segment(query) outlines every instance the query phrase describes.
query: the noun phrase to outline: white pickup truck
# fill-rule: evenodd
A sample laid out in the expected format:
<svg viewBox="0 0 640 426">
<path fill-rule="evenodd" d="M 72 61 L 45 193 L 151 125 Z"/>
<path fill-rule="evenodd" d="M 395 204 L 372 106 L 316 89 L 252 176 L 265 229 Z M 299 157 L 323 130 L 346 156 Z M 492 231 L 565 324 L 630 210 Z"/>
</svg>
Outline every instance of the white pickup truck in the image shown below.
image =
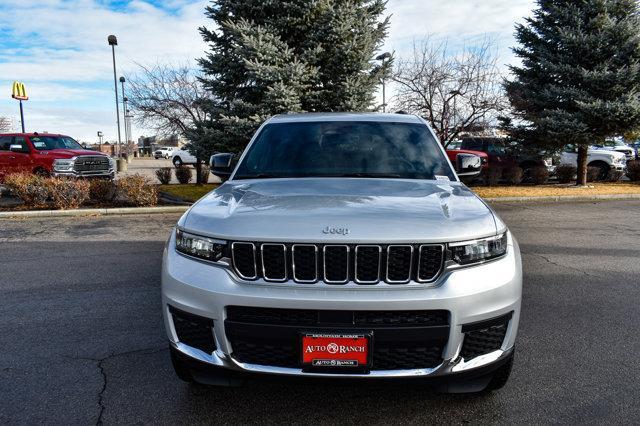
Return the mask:
<svg viewBox="0 0 640 426">
<path fill-rule="evenodd" d="M 587 165 L 590 167 L 598 167 L 600 171 L 598 178 L 601 180 L 606 179 L 611 170 L 615 170 L 624 171 L 626 166 L 626 158 L 625 153 L 609 150 L 596 149 L 590 146 L 588 153 Z M 563 164 L 577 165 L 577 147 L 571 144 L 566 146 L 561 156 L 560 163 Z"/>
<path fill-rule="evenodd" d="M 196 157 L 189 152 L 185 150 L 179 149 L 175 149 L 171 154 L 171 160 L 175 167 L 179 167 L 186 164 L 187 166 L 188 164 L 195 165 L 196 163 Z"/>
</svg>

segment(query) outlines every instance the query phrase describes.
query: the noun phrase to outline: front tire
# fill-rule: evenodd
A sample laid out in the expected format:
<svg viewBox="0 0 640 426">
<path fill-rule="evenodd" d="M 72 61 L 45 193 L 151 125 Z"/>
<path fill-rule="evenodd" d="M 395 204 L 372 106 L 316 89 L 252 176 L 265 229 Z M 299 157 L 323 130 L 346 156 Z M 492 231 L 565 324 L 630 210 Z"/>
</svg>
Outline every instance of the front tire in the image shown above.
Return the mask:
<svg viewBox="0 0 640 426">
<path fill-rule="evenodd" d="M 38 167 L 40 168 L 36 168 L 33 173 L 38 176 L 43 177 L 50 177 L 50 173 L 48 170 Z"/>
<path fill-rule="evenodd" d="M 173 159 L 173 163 L 176 168 L 180 167 L 184 164 L 183 163 L 180 157 L 176 157 Z"/>
<path fill-rule="evenodd" d="M 596 167 L 600 170 L 596 179 L 598 181 L 602 181 L 606 180 L 609 174 L 610 169 L 609 165 L 601 161 L 596 161 L 591 163 L 590 164 L 589 162 L 588 167 Z"/>
</svg>

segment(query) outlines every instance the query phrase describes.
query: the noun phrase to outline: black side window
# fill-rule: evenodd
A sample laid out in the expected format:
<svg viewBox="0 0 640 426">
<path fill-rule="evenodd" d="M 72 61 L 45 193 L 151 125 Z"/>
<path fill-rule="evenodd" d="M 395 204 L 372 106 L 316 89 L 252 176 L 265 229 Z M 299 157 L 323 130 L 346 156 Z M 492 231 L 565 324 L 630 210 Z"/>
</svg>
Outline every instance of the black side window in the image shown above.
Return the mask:
<svg viewBox="0 0 640 426">
<path fill-rule="evenodd" d="M 13 137 L 9 136 L 0 136 L 0 151 L 9 151 L 11 145 L 13 140 Z"/>
<path fill-rule="evenodd" d="M 469 150 L 482 151 L 483 151 L 483 141 L 481 140 L 469 139 L 464 139 L 461 145 L 461 149 Z"/>
<path fill-rule="evenodd" d="M 21 151 L 27 153 L 29 152 L 29 149 L 25 138 L 23 137 L 15 137 L 13 143 L 13 144 L 20 145 L 21 145 Z"/>
</svg>

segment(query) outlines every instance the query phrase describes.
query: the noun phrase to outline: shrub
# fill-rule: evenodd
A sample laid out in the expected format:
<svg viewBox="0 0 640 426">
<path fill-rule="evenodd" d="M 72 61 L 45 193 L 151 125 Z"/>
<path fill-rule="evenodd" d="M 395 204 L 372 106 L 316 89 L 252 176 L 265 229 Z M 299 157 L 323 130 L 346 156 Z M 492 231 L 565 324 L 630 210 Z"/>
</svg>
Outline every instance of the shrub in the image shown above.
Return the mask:
<svg viewBox="0 0 640 426">
<path fill-rule="evenodd" d="M 92 179 L 90 182 L 89 191 L 90 200 L 91 199 L 100 203 L 111 203 L 115 199 L 116 191 L 116 186 L 114 182 L 110 180 L 106 179 Z"/>
<path fill-rule="evenodd" d="M 523 169 L 517 166 L 513 166 L 511 167 L 506 167 L 503 171 L 503 177 L 507 183 L 513 185 L 517 185 L 521 183 L 524 175 Z"/>
<path fill-rule="evenodd" d="M 209 176 L 210 172 L 210 170 L 208 166 L 202 165 L 200 170 L 201 182 L 205 184 L 208 183 Z"/>
<path fill-rule="evenodd" d="M 192 173 L 191 169 L 185 166 L 180 166 L 175 169 L 175 172 L 176 178 L 180 184 L 188 184 L 192 179 Z"/>
<path fill-rule="evenodd" d="M 486 184 L 490 186 L 494 186 L 498 184 L 502 176 L 502 168 L 498 167 L 489 167 L 489 168 L 484 174 L 484 179 Z"/>
<path fill-rule="evenodd" d="M 57 178 L 51 178 L 46 182 L 50 189 L 53 206 L 58 209 L 74 209 L 78 207 L 89 198 L 90 190 L 90 184 L 88 181 L 79 179 Z"/>
<path fill-rule="evenodd" d="M 41 208 L 47 206 L 47 202 L 50 197 L 50 189 L 46 178 L 38 175 L 23 173 L 7 175 L 4 180 L 4 184 L 11 192 L 14 195 L 22 200 L 26 206 L 34 208 Z"/>
<path fill-rule="evenodd" d="M 601 173 L 601 169 L 599 167 L 589 166 L 587 168 L 587 182 L 593 182 L 600 179 L 599 178 Z"/>
<path fill-rule="evenodd" d="M 171 179 L 172 169 L 169 167 L 165 167 L 158 169 L 154 172 L 158 180 L 162 185 L 166 185 L 170 183 Z"/>
<path fill-rule="evenodd" d="M 629 161 L 627 164 L 627 171 L 626 173 L 628 178 L 632 181 L 636 182 L 640 181 L 640 161 L 636 160 L 632 160 L 634 161 Z"/>
<path fill-rule="evenodd" d="M 116 181 L 116 194 L 124 200 L 126 204 L 134 206 L 153 206 L 157 204 L 158 195 L 156 186 L 150 184 L 149 180 L 143 176 L 136 174 L 135 175 L 127 176 Z"/>
<path fill-rule="evenodd" d="M 574 178 L 577 171 L 577 167 L 569 164 L 561 164 L 556 167 L 556 175 L 559 183 L 567 183 L 571 182 Z"/>
<path fill-rule="evenodd" d="M 613 169 L 611 170 L 610 170 L 608 175 L 607 180 L 611 182 L 616 182 L 620 180 L 624 175 L 625 173 L 622 171 L 614 169 Z"/>
<path fill-rule="evenodd" d="M 531 182 L 536 185 L 540 185 L 544 184 L 547 180 L 549 176 L 549 172 L 546 166 L 537 166 L 529 170 L 530 174 Z"/>
</svg>

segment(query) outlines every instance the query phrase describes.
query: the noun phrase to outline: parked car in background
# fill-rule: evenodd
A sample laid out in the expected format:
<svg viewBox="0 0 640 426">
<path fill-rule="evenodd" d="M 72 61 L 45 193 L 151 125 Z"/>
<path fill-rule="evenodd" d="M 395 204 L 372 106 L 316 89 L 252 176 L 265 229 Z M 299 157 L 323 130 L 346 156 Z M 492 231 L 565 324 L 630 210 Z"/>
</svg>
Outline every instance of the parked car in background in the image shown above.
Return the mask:
<svg viewBox="0 0 640 426">
<path fill-rule="evenodd" d="M 609 150 L 624 153 L 627 161 L 635 160 L 637 153 L 635 148 L 626 144 L 622 141 L 618 140 L 606 140 L 603 144 L 599 145 L 593 145 L 593 149 L 597 149 Z"/>
<path fill-rule="evenodd" d="M 503 138 L 493 137 L 468 137 L 462 139 L 461 150 L 478 151 L 483 152 L 487 154 L 487 164 L 485 167 L 489 169 L 498 167 L 502 168 L 515 167 L 521 167 L 524 172 L 525 180 L 530 174 L 531 170 L 537 167 L 546 167 L 550 174 L 554 172 L 553 157 L 545 154 L 529 152 L 521 149 L 514 144 Z"/>
<path fill-rule="evenodd" d="M 196 157 L 189 152 L 185 150 L 179 149 L 175 149 L 171 154 L 171 160 L 175 167 L 179 167 L 185 165 L 195 165 L 197 161 Z"/>
<path fill-rule="evenodd" d="M 175 149 L 174 147 L 160 147 L 154 151 L 154 158 L 157 159 L 163 158 L 165 159 L 169 159 Z"/>
<path fill-rule="evenodd" d="M 51 176 L 88 177 L 98 177 L 114 179 L 115 175 L 114 161 L 102 153 L 85 149 L 76 141 L 69 136 L 57 134 L 21 133 L 12 133 L 10 134 L 0 134 L 0 181 L 9 174 L 23 172 Z"/>
<path fill-rule="evenodd" d="M 588 151 L 588 156 L 587 163 L 588 167 L 596 167 L 600 169 L 598 177 L 599 180 L 603 180 L 607 178 L 611 170 L 624 171 L 626 166 L 626 156 L 624 153 L 610 150 L 598 149 L 594 149 L 590 147 Z M 577 146 L 570 144 L 566 146 L 561 155 L 560 162 L 562 164 L 569 164 L 575 166 L 577 165 Z"/>
</svg>

